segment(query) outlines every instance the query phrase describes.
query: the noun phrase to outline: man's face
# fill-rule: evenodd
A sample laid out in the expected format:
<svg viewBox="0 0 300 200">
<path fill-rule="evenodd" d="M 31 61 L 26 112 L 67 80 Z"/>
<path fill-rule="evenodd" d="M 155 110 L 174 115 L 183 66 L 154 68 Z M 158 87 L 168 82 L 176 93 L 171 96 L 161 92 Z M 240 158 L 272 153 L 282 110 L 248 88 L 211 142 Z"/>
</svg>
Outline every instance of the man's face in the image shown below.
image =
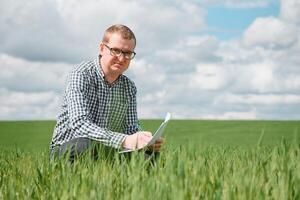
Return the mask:
<svg viewBox="0 0 300 200">
<path fill-rule="evenodd" d="M 111 35 L 108 43 L 101 43 L 100 46 L 101 63 L 105 76 L 118 76 L 122 74 L 123 72 L 127 70 L 130 63 L 130 59 L 126 59 L 124 55 L 125 54 L 121 54 L 120 56 L 111 55 L 110 49 L 109 48 L 120 50 L 124 52 L 133 52 L 135 47 L 135 42 L 133 39 L 129 40 L 123 39 L 121 35 L 117 33 L 115 33 Z"/>
</svg>

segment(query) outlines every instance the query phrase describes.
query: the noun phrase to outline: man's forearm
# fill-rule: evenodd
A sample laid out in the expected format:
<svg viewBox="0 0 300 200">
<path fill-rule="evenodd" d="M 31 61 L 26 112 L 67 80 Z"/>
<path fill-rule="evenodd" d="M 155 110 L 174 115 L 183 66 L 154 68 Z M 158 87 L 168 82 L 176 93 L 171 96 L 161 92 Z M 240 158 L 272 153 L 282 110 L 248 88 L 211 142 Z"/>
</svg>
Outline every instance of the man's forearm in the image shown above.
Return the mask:
<svg viewBox="0 0 300 200">
<path fill-rule="evenodd" d="M 93 123 L 92 123 L 85 119 L 79 119 L 71 121 L 70 126 L 71 124 L 71 129 L 74 131 L 75 137 L 86 137 L 100 142 L 107 146 L 110 146 L 117 149 L 122 148 L 122 144 L 125 139 L 127 135 L 122 133 L 110 131 L 100 127 Z"/>
</svg>

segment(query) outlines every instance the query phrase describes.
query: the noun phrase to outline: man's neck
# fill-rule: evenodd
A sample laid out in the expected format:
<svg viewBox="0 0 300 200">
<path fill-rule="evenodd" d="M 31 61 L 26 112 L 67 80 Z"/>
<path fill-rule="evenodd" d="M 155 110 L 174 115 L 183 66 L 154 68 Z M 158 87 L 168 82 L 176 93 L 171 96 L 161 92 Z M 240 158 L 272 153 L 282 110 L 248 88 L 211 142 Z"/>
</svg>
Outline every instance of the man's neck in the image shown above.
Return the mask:
<svg viewBox="0 0 300 200">
<path fill-rule="evenodd" d="M 101 69 L 104 75 L 105 80 L 109 83 L 111 84 L 115 82 L 118 78 L 120 75 L 118 74 L 109 73 L 109 72 L 104 69 L 106 68 L 103 68 L 103 65 L 101 61 L 101 56 L 99 56 L 99 61 Z"/>
<path fill-rule="evenodd" d="M 110 76 L 105 74 L 105 73 L 104 71 L 104 76 L 106 81 L 111 84 L 113 83 L 118 79 L 119 75 L 117 76 Z"/>
</svg>

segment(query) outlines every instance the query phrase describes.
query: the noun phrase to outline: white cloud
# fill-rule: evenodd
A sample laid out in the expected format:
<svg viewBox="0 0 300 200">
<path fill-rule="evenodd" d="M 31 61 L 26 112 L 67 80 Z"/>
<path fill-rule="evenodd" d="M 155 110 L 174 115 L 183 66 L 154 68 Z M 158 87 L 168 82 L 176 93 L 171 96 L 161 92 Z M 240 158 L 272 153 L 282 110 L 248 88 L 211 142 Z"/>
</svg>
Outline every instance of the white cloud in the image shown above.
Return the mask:
<svg viewBox="0 0 300 200">
<path fill-rule="evenodd" d="M 253 23 L 245 32 L 243 38 L 243 43 L 247 46 L 255 47 L 258 46 L 262 46 L 260 47 L 275 49 L 288 48 L 297 42 L 298 36 L 299 33 L 295 27 L 282 21 L 279 19 L 272 17 L 268 17 L 266 18 L 260 18 L 256 19 Z"/>
<path fill-rule="evenodd" d="M 276 118 L 295 118 L 298 116 L 293 114 L 299 104 L 297 97 L 300 91 L 300 71 L 297 64 L 300 60 L 296 55 L 300 48 L 298 43 L 284 46 L 280 49 L 276 49 L 261 45 L 260 47 L 252 46 L 244 46 L 243 41 L 235 40 L 222 42 L 210 37 L 198 37 L 190 36 L 183 39 L 171 49 L 167 51 L 160 52 L 160 59 L 164 66 L 158 66 L 149 64 L 142 73 L 152 77 L 156 75 L 165 77 L 162 81 L 160 85 L 153 87 L 154 91 L 148 93 L 147 85 L 152 83 L 140 84 L 139 90 L 144 90 L 145 95 L 140 98 L 142 104 L 139 108 L 141 116 L 148 118 L 155 116 L 158 117 L 163 115 L 163 111 L 173 111 L 175 117 L 182 118 L 191 118 L 244 119 L 267 118 L 271 119 Z M 233 103 L 228 99 L 228 94 L 232 93 L 241 100 Z M 194 54 L 190 53 L 195 49 L 201 49 Z M 246 96 L 252 100 L 245 101 Z M 145 63 L 152 63 L 149 59 Z M 186 49 L 186 51 L 178 51 L 181 49 Z M 250 98 L 248 95 L 250 94 L 254 95 Z M 208 55 L 203 57 L 202 53 Z M 152 72 L 148 69 L 155 69 Z M 289 59 L 292 55 L 293 59 Z M 256 105 L 254 109 L 252 105 Z M 155 82 L 155 79 L 150 78 Z"/>
<path fill-rule="evenodd" d="M 202 36 L 196 36 L 192 35 L 188 36 L 182 38 L 170 48 L 156 51 L 155 55 L 157 59 L 153 61 L 157 63 L 157 64 L 164 65 L 163 68 L 170 72 L 174 73 L 178 72 L 183 73 L 195 71 L 197 62 L 215 62 L 221 59 L 215 53 L 216 49 L 218 49 L 219 45 L 219 41 L 216 37 L 206 35 Z"/>
<path fill-rule="evenodd" d="M 152 65 L 154 64 L 150 63 L 143 59 L 136 59 L 132 61 L 129 70 L 125 73 L 136 82 L 137 87 L 142 86 L 144 86 L 144 88 L 147 92 L 154 91 L 158 88 L 163 88 L 163 85 L 167 80 L 166 74 L 165 74 L 163 69 L 160 69 L 160 66 Z"/>
<path fill-rule="evenodd" d="M 11 56 L 4 54 L 0 54 L 0 62 L 1 68 L 0 81 L 1 87 L 11 90 L 18 91 L 51 91 L 58 92 L 62 91 L 62 87 L 64 84 L 67 72 L 71 70 L 72 65 L 61 63 L 39 62 L 33 62 Z"/>
<path fill-rule="evenodd" d="M 224 70 L 227 77 L 228 88 L 227 89 L 233 92 L 254 93 L 274 92 L 279 93 L 299 93 L 299 87 L 300 71 L 299 67 L 300 59 L 295 55 L 299 53 L 300 48 L 298 44 L 293 45 L 293 47 L 280 50 L 276 50 L 252 47 L 245 47 L 239 43 L 230 41 L 228 42 L 222 43 L 218 51 L 218 56 L 222 57 L 222 62 L 215 65 Z"/>
<path fill-rule="evenodd" d="M 199 90 L 220 90 L 226 86 L 227 77 L 226 75 L 226 71 L 216 64 L 203 63 L 198 65 L 195 73 L 191 74 L 191 78 L 188 80 L 189 85 L 187 86 L 190 88 L 195 88 Z"/>
<path fill-rule="evenodd" d="M 0 120 L 9 119 L 53 119 L 57 114 L 59 110 L 59 97 L 56 93 L 52 92 L 14 92 L 0 87 Z"/>
<path fill-rule="evenodd" d="M 33 62 L 11 56 L 4 54 L 0 54 L 0 64 L 1 68 L 0 79 L 0 120 L 7 119 L 51 119 L 55 118 L 59 110 L 59 105 L 67 73 L 71 70 L 72 65 L 61 63 L 37 62 Z"/>
<path fill-rule="evenodd" d="M 88 0 L 83 3 L 78 0 L 36 0 L 24 3 L 23 1 L 11 1 L 5 0 L 0 3 L 0 23 L 1 42 L 0 51 L 12 55 L 30 60 L 43 61 L 56 61 L 74 63 L 81 61 L 82 59 L 89 58 L 96 56 L 98 44 L 102 37 L 103 32 L 109 25 L 117 23 L 125 24 L 131 27 L 136 34 L 138 41 L 138 49 L 139 55 L 145 55 L 157 49 L 173 44 L 184 35 L 196 31 L 200 31 L 205 26 L 204 21 L 204 12 L 202 8 L 191 2 L 175 1 L 164 2 L 158 1 L 139 1 L 133 0 L 129 1 L 113 0 L 115 1 L 93 0 Z M 180 29 L 177 28 L 180 23 Z"/>
<path fill-rule="evenodd" d="M 216 119 L 220 120 L 237 119 L 250 120 L 257 119 L 258 117 L 258 115 L 256 111 L 254 110 L 249 110 L 251 111 L 237 112 L 227 112 L 219 114 L 213 115 L 207 115 L 202 118 L 205 119 Z"/>
<path fill-rule="evenodd" d="M 237 75 L 236 79 L 239 84 L 237 84 L 237 87 L 241 90 L 251 90 L 257 92 L 266 92 L 270 91 L 275 90 L 273 83 L 277 82 L 276 81 L 274 76 L 274 68 L 275 68 L 272 62 L 271 62 L 265 61 L 267 62 L 262 62 L 258 63 L 248 64 L 244 66 L 239 69 L 239 75 L 237 72 L 236 76 Z"/>
<path fill-rule="evenodd" d="M 46 61 L 60 61 L 77 62 L 76 57 L 84 58 L 84 55 L 80 55 L 83 51 L 80 38 L 76 37 L 76 33 L 72 32 L 69 28 L 68 22 L 64 21 L 58 12 L 52 0 L 36 0 L 25 2 L 19 0 L 15 1 L 4 0 L 0 2 L 0 31 L 1 35 L 0 42 L 0 51 L 4 53 L 29 60 Z M 88 48 L 84 48 L 84 52 L 90 52 Z"/>
<path fill-rule="evenodd" d="M 262 95 L 254 94 L 243 95 L 231 94 L 227 94 L 219 97 L 215 100 L 215 104 L 243 104 L 248 104 L 252 105 L 257 104 L 271 105 L 290 104 L 300 104 L 300 95 L 288 94 L 260 94 Z"/>
<path fill-rule="evenodd" d="M 141 118 L 162 118 L 167 111 L 172 112 L 175 118 L 244 119 L 266 118 L 271 119 L 299 119 L 300 73 L 300 38 L 298 13 L 300 8 L 295 0 L 282 1 L 280 17 L 257 18 L 245 31 L 242 37 L 227 41 L 222 41 L 210 35 L 200 35 L 205 28 L 205 5 L 220 4 L 237 8 L 269 6 L 272 1 L 241 1 L 235 0 L 221 1 L 217 0 L 200 2 L 194 1 L 142 1 L 132 0 L 128 1 L 114 0 L 109 2 L 90 0 L 83 3 L 77 0 L 36 0 L 28 2 L 4 0 L 0 2 L 0 45 L 0 64 L 1 68 L 0 79 L 0 119 L 34 119 L 55 118 L 59 107 L 59 100 L 62 94 L 67 73 L 76 63 L 86 58 L 94 58 L 97 53 L 97 45 L 102 36 L 103 30 L 113 23 L 124 23 L 133 29 L 138 39 L 137 56 L 132 62 L 129 70 L 126 74 L 135 81 L 138 88 L 138 110 Z M 111 11 L 119 8 L 117 13 Z"/>
<path fill-rule="evenodd" d="M 281 0 L 280 18 L 281 18 L 287 22 L 288 23 L 295 23 L 299 25 L 300 23 L 300 17 L 299 19 L 300 13 L 300 2 L 297 0 Z"/>
</svg>

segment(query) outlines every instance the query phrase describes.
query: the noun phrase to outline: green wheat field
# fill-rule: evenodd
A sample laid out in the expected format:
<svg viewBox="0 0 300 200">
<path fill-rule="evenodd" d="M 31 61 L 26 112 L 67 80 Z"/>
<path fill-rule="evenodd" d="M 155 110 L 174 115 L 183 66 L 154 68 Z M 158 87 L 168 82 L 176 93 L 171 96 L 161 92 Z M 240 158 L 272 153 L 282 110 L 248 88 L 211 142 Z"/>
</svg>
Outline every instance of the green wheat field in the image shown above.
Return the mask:
<svg viewBox="0 0 300 200">
<path fill-rule="evenodd" d="M 165 144 L 161 152 L 161 156 L 156 165 L 151 165 L 149 161 L 145 161 L 141 153 L 134 153 L 129 160 L 113 152 L 109 157 L 101 157 L 96 161 L 92 160 L 87 156 L 71 164 L 65 160 L 49 160 L 49 145 L 55 121 L 24 121 L 12 122 L 6 121 L 0 122 L 0 199 L 129 199 L 218 199 L 300 199 L 300 121 L 225 121 L 203 120 L 173 120 L 169 123 L 164 135 Z M 155 131 L 163 120 L 142 120 L 141 124 L 145 130 Z"/>
</svg>

